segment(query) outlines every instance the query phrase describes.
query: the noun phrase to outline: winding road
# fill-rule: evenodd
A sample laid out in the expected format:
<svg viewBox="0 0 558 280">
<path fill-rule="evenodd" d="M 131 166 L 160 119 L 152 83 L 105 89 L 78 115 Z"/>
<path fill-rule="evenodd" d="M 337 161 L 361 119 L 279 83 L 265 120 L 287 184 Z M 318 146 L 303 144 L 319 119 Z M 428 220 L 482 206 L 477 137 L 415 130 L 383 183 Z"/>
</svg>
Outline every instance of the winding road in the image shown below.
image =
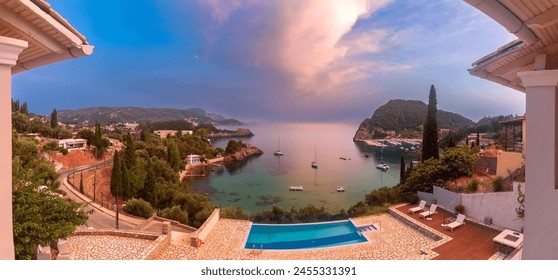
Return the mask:
<svg viewBox="0 0 558 280">
<path fill-rule="evenodd" d="M 83 208 L 84 212 L 89 213 L 88 221 L 86 223 L 87 227 L 92 227 L 98 229 L 115 229 L 116 220 L 113 212 L 98 205 L 93 205 L 91 200 L 85 198 L 80 194 L 78 195 L 76 191 L 67 183 L 67 178 L 70 174 L 93 169 L 110 164 L 113 160 L 106 160 L 98 163 L 67 169 L 63 169 L 59 171 L 60 175 L 58 179 L 60 183 L 60 189 L 66 192 L 66 196 L 73 201 L 86 204 Z M 119 229 L 133 229 L 137 226 L 122 219 L 119 219 Z"/>
</svg>

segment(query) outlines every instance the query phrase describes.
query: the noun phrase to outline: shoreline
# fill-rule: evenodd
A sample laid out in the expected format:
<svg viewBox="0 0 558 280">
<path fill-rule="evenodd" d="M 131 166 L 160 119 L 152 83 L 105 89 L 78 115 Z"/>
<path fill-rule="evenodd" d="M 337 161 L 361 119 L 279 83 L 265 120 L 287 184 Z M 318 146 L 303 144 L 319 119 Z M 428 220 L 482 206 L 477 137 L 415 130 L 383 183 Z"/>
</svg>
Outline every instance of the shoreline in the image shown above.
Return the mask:
<svg viewBox="0 0 558 280">
<path fill-rule="evenodd" d="M 185 169 L 180 172 L 179 175 L 179 179 L 182 183 L 186 178 L 191 177 L 203 177 L 208 176 L 209 173 L 200 175 L 196 174 L 191 174 L 191 171 L 195 169 L 200 167 L 204 168 L 211 165 L 224 162 L 224 157 L 220 157 L 216 158 L 207 160 L 206 162 L 193 165 L 189 164 L 186 165 Z"/>
</svg>

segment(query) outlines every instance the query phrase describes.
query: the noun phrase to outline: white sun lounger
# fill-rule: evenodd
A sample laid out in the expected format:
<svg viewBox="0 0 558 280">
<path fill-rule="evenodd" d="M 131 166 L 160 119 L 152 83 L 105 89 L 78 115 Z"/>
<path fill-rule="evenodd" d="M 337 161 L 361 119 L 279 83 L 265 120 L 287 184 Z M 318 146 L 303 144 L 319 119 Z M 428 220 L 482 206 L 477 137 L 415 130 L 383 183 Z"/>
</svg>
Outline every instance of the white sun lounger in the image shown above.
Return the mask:
<svg viewBox="0 0 558 280">
<path fill-rule="evenodd" d="M 436 212 L 437 204 L 432 204 L 429 210 L 422 212 L 419 214 L 423 219 L 432 215 L 433 214 L 438 213 Z"/>
<path fill-rule="evenodd" d="M 455 221 L 446 225 L 445 224 L 445 228 L 450 230 L 453 231 L 453 229 L 454 229 L 464 224 L 465 222 L 465 215 L 459 213 Z"/>
<path fill-rule="evenodd" d="M 416 207 L 410 208 L 408 212 L 413 214 L 420 211 L 424 211 L 425 210 L 426 202 L 427 201 L 421 200 L 418 206 Z"/>
</svg>

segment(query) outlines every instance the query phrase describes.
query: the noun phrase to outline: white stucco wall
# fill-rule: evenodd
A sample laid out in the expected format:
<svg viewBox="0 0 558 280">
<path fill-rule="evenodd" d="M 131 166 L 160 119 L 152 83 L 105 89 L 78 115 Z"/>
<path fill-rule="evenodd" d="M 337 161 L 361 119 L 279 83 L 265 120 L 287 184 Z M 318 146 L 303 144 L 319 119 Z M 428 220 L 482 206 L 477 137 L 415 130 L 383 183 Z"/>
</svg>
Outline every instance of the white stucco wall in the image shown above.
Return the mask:
<svg viewBox="0 0 558 280">
<path fill-rule="evenodd" d="M 485 193 L 465 194 L 461 194 L 461 203 L 465 208 L 465 215 L 483 221 L 485 217 L 491 217 L 493 224 L 518 231 L 521 231 L 524 224 L 524 220 L 517 217 L 516 209 L 521 205 L 517 202 L 518 194 L 517 190 L 519 183 L 514 183 L 513 191 L 509 192 Z M 523 182 L 521 184 L 522 191 L 525 191 Z"/>
<path fill-rule="evenodd" d="M 454 211 L 456 205 L 461 204 L 465 207 L 465 216 L 483 221 L 485 217 L 491 217 L 493 224 L 503 227 L 515 230 L 520 231 L 524 225 L 524 220 L 518 218 L 515 209 L 520 206 L 517 200 L 518 196 L 517 188 L 519 183 L 514 183 L 514 190 L 510 192 L 486 193 L 465 194 L 455 193 L 439 187 L 433 187 L 433 194 L 421 192 L 417 193 L 420 199 L 426 200 L 428 204 L 435 199 L 439 205 L 449 210 Z M 525 192 L 525 184 L 521 183 L 523 192 Z"/>
</svg>

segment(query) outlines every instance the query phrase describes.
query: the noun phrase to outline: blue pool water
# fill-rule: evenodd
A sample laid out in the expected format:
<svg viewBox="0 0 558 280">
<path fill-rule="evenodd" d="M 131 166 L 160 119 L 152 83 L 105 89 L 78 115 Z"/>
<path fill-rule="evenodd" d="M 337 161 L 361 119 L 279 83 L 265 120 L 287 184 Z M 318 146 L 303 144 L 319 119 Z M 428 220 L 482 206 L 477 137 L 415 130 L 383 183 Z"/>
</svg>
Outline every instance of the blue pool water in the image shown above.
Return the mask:
<svg viewBox="0 0 558 280">
<path fill-rule="evenodd" d="M 280 225 L 258 224 L 253 224 L 246 242 L 245 248 L 250 249 L 254 248 L 259 249 L 286 250 L 287 249 L 304 249 L 328 247 L 352 244 L 366 242 L 367 240 L 354 225 L 350 220 L 344 220 L 346 221 L 322 223 L 300 224 Z"/>
</svg>

